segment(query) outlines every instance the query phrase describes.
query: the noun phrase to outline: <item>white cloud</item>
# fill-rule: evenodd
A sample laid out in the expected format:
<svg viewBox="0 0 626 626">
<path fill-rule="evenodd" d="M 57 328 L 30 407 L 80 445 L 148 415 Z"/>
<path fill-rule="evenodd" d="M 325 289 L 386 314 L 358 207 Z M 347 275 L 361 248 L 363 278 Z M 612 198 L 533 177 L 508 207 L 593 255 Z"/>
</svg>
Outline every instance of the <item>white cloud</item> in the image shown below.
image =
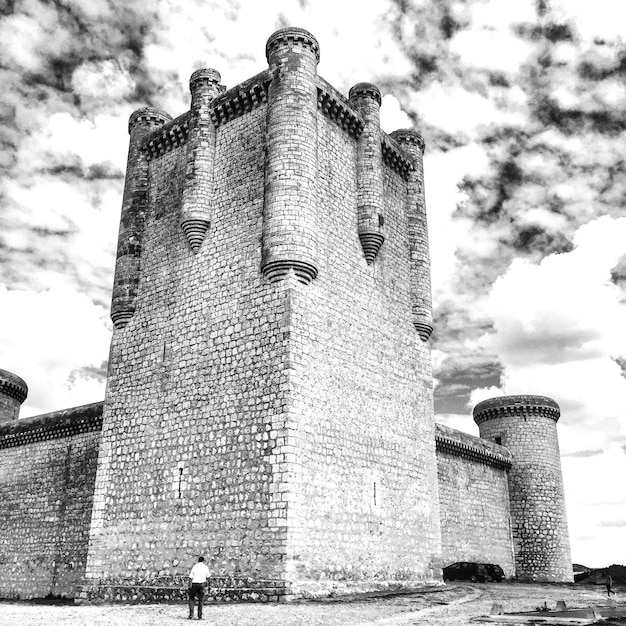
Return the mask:
<svg viewBox="0 0 626 626">
<path fill-rule="evenodd" d="M 626 526 L 626 498 L 621 487 L 621 478 L 626 472 L 626 451 L 616 443 L 596 454 L 586 457 L 563 457 L 562 462 L 569 528 L 573 561 L 592 567 L 602 567 L 612 563 L 626 563 L 626 554 L 623 537 Z"/>
<path fill-rule="evenodd" d="M 500 109 L 494 100 L 474 92 L 469 91 L 459 86 L 445 85 L 441 83 L 434 83 L 426 89 L 415 93 L 412 99 L 412 108 L 418 112 L 426 122 L 440 128 L 444 129 L 449 133 L 465 133 L 471 137 L 482 129 L 496 125 L 518 126 L 526 123 L 527 119 L 525 108 Z"/>
<path fill-rule="evenodd" d="M 472 409 L 481 401 L 505 395 L 503 391 L 499 387 L 493 386 L 483 388 L 477 388 L 471 391 L 470 395 L 469 408 Z"/>
<path fill-rule="evenodd" d="M 446 289 L 456 269 L 457 259 L 457 246 L 462 242 L 471 240 L 475 251 L 482 245 L 477 239 L 468 237 L 473 223 L 468 219 L 453 217 L 458 205 L 466 199 L 466 194 L 459 190 L 459 185 L 465 176 L 482 176 L 488 168 L 487 154 L 476 144 L 469 144 L 446 152 L 426 152 L 424 159 L 426 204 L 428 212 L 429 240 L 431 256 L 431 269 L 433 289 L 438 291 Z M 486 254 L 493 250 L 493 242 L 485 239 L 481 241 L 486 247 L 481 251 Z"/>
<path fill-rule="evenodd" d="M 436 414 L 436 420 L 437 422 L 449 427 L 475 436 L 479 436 L 478 428 L 473 419 L 470 413 L 466 415 L 460 414 Z"/>
<path fill-rule="evenodd" d="M 52 165 L 62 165 L 81 164 L 86 167 L 108 162 L 118 171 L 124 171 L 126 163 L 128 141 L 127 126 L 127 117 L 121 113 L 95 115 L 93 119 L 78 119 L 67 112 L 59 112 L 51 115 L 41 129 L 25 140 L 20 148 L 20 157 L 25 167 L 46 169 Z M 76 157 L 80 160 L 76 164 Z"/>
<path fill-rule="evenodd" d="M 617 487 L 619 478 L 626 470 L 623 444 L 626 440 L 626 424 L 623 419 L 623 401 L 626 396 L 626 378 L 614 358 L 626 355 L 626 307 L 619 290 L 610 280 L 610 272 L 626 252 L 626 218 L 612 218 L 605 216 L 583 225 L 574 236 L 575 248 L 569 253 L 550 255 L 537 264 L 517 259 L 494 285 L 487 305 L 494 321 L 495 333 L 483 337 L 478 344 L 496 354 L 504 368 L 504 391 L 508 394 L 538 394 L 554 398 L 561 406 L 559 436 L 563 457 L 563 467 L 574 560 L 592 566 L 605 565 L 616 558 L 615 547 L 626 523 L 626 510 L 622 490 Z M 471 402 L 501 394 L 499 389 L 473 390 Z"/>
<path fill-rule="evenodd" d="M 499 0 L 487 0 L 474 4 L 472 14 L 472 24 L 476 27 L 489 28 L 509 28 L 515 24 L 527 22 L 534 22 L 536 18 L 536 10 L 535 3 L 531 0 L 518 0 L 512 3 L 502 2 Z"/>
<path fill-rule="evenodd" d="M 82 98 L 83 104 L 86 99 L 94 101 L 100 106 L 108 100 L 118 101 L 127 98 L 136 86 L 124 63 L 117 60 L 100 60 L 98 61 L 84 61 L 73 73 L 71 82 L 74 92 Z"/>
<path fill-rule="evenodd" d="M 92 302 L 89 297 L 65 288 L 54 288 L 40 293 L 14 290 L 0 286 L 0 350 L 3 360 L 3 368 L 13 372 L 22 377 L 29 385 L 29 395 L 20 415 L 27 416 L 49 410 L 61 409 L 80 404 L 102 400 L 104 396 L 104 381 L 85 375 L 76 375 L 75 371 L 87 367 L 99 367 L 107 357 L 111 334 L 106 311 Z"/>
<path fill-rule="evenodd" d="M 450 44 L 451 51 L 459 56 L 460 61 L 465 65 L 475 68 L 512 73 L 518 71 L 520 67 L 527 59 L 533 48 L 532 44 L 517 37 L 513 34 L 504 30 L 473 29 L 460 31 L 452 40 Z"/>
<path fill-rule="evenodd" d="M 617 2 L 613 0 L 595 0 L 591 3 L 587 0 L 554 0 L 550 4 L 550 14 L 558 18 L 571 21 L 575 24 L 577 32 L 582 36 L 588 39 L 593 39 L 597 37 L 614 38 L 621 38 L 623 34 L 623 25 L 626 20 L 626 5 L 622 2 Z"/>
<path fill-rule="evenodd" d="M 390 94 L 383 95 L 380 113 L 381 127 L 385 132 L 390 133 L 395 130 L 400 129 L 413 128 L 413 123 L 409 116 L 402 109 L 400 103 L 396 97 Z"/>
</svg>

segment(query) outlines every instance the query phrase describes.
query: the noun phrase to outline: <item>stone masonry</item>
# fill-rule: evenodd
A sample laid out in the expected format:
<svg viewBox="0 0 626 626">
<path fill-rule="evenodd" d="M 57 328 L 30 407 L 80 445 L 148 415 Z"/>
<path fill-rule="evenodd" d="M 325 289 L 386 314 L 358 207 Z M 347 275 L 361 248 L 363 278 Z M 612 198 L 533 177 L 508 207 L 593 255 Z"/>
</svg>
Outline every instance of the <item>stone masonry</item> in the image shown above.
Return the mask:
<svg viewBox="0 0 626 626">
<path fill-rule="evenodd" d="M 491 399 L 479 403 L 474 409 L 474 418 L 479 427 L 481 438 L 499 443 L 510 450 L 513 462 L 509 475 L 510 502 L 517 577 L 523 580 L 572 582 L 573 578 L 562 475 L 556 424 L 560 416 L 559 406 L 554 400 L 541 396 L 519 395 Z"/>
<path fill-rule="evenodd" d="M 25 419 L 0 424 L 0 598 L 25 598 L 53 596 L 73 597 L 84 576 L 103 404 L 101 402 Z"/>
<path fill-rule="evenodd" d="M 226 90 L 216 69 L 200 69 L 190 77 L 191 108 L 177 117 L 147 106 L 130 115 L 128 163 L 121 215 L 111 312 L 113 328 L 105 402 L 16 422 L 27 388 L 22 379 L 0 369 L 0 597 L 63 595 L 89 601 L 150 601 L 183 599 L 188 569 L 201 553 L 212 571 L 211 598 L 221 600 L 277 600 L 441 582 L 441 567 L 459 559 L 499 562 L 508 575 L 565 580 L 567 538 L 554 419 L 538 415 L 536 427 L 523 429 L 518 417 L 491 432 L 499 417 L 479 410 L 482 440 L 434 423 L 429 338 L 433 329 L 429 258 L 423 172 L 424 140 L 417 131 L 404 128 L 387 135 L 380 128 L 381 91 L 371 83 L 357 83 L 346 98 L 317 74 L 320 45 L 305 29 L 288 28 L 275 32 L 266 43 L 267 68 L 241 84 Z M 531 464 L 529 449 L 541 450 L 541 463 Z M 506 433 L 501 445 L 493 439 Z"/>
</svg>

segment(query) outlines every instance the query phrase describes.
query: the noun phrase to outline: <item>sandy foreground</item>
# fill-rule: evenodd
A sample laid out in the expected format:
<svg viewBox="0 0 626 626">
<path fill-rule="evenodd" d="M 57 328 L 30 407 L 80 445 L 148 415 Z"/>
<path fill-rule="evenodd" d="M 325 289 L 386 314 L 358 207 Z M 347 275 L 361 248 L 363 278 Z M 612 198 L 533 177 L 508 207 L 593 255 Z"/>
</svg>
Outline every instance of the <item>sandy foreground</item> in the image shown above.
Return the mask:
<svg viewBox="0 0 626 626">
<path fill-rule="evenodd" d="M 359 625 L 391 626 L 410 625 L 464 626 L 471 624 L 474 617 L 489 614 L 494 603 L 502 603 L 505 612 L 534 610 L 545 602 L 554 610 L 557 600 L 564 600 L 570 608 L 606 605 L 605 589 L 600 586 L 548 585 L 507 583 L 495 584 L 449 583 L 445 586 L 425 589 L 407 595 L 363 596 L 315 602 L 296 602 L 288 604 L 210 604 L 205 606 L 203 623 L 222 626 L 336 626 Z M 46 605 L 23 602 L 0 602 L 0 625 L 22 626 L 41 625 L 74 625 L 139 626 L 187 623 L 187 605 L 119 605 L 73 606 Z M 626 589 L 618 589 L 617 603 L 626 609 Z"/>
</svg>

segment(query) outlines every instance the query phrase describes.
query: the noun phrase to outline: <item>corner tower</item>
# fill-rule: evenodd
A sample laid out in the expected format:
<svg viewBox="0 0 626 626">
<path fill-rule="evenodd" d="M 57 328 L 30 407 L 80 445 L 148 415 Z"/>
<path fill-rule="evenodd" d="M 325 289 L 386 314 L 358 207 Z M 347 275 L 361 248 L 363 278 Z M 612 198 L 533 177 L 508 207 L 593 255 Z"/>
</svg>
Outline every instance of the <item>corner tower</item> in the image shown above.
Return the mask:
<svg viewBox="0 0 626 626">
<path fill-rule="evenodd" d="M 0 369 L 0 424 L 16 421 L 18 418 L 21 405 L 28 395 L 28 387 L 24 380 L 18 376 L 8 371 Z"/>
<path fill-rule="evenodd" d="M 521 581 L 572 582 L 573 578 L 560 456 L 556 424 L 560 416 L 560 409 L 555 401 L 547 397 L 530 395 L 517 395 L 494 398 L 478 403 L 473 410 L 474 419 L 478 426 L 482 438 L 505 446 L 511 452 L 513 464 L 509 474 L 509 489 L 516 571 L 516 575 Z"/>
</svg>

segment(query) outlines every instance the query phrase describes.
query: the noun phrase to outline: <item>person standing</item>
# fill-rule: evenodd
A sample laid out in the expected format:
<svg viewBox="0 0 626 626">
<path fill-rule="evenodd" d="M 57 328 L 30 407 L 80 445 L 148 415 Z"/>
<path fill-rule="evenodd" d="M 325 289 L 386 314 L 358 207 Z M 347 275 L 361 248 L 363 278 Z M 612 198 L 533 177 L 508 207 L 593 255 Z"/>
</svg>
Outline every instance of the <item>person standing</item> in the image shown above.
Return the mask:
<svg viewBox="0 0 626 626">
<path fill-rule="evenodd" d="M 194 607 L 195 599 L 198 598 L 198 620 L 202 619 L 203 605 L 205 590 L 210 572 L 204 561 L 204 557 L 200 556 L 197 563 L 193 567 L 189 575 L 188 599 L 189 605 L 189 614 L 188 619 L 193 619 L 194 613 Z"/>
<path fill-rule="evenodd" d="M 610 597 L 611 593 L 616 596 L 616 593 L 613 589 L 613 581 L 612 577 L 609 573 L 607 576 L 606 588 L 607 590 L 607 597 L 611 598 Z"/>
</svg>

